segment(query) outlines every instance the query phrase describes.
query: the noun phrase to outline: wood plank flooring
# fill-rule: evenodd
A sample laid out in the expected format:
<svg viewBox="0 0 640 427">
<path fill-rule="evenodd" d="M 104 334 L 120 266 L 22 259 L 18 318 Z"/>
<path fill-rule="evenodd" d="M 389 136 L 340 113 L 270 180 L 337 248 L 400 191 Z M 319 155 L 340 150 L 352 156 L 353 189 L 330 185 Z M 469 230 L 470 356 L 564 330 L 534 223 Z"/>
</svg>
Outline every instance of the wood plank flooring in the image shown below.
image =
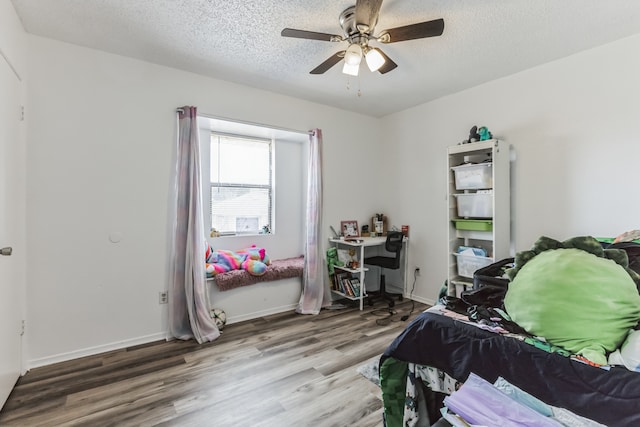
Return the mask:
<svg viewBox="0 0 640 427">
<path fill-rule="evenodd" d="M 339 310 L 324 310 L 317 316 L 299 315 L 292 312 L 269 316 L 227 326 L 218 341 L 201 345 L 191 341 L 156 342 L 34 369 L 21 378 L 0 413 L 0 426 L 212 426 L 220 427 L 233 426 L 271 427 L 296 426 L 382 426 L 382 406 L 380 389 L 355 371 L 370 358 L 379 355 L 416 315 L 428 307 L 417 302 L 409 320 L 404 322 L 399 319 L 410 311 L 412 303 L 406 300 L 396 303 L 394 316 L 388 317 L 385 304 L 381 302 L 360 312 L 355 306 Z"/>
</svg>

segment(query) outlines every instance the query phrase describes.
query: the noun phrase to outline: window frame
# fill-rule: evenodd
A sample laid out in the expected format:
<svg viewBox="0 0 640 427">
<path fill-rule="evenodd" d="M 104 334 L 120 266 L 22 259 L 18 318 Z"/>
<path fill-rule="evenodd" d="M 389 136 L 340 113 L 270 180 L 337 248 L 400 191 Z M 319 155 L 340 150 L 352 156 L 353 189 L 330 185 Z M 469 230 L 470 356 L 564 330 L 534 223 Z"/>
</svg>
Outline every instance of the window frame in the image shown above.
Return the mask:
<svg viewBox="0 0 640 427">
<path fill-rule="evenodd" d="M 212 228 L 213 212 L 213 201 L 211 194 L 214 188 L 237 188 L 260 189 L 266 189 L 268 196 L 268 217 L 269 233 L 261 233 L 259 228 L 258 233 L 238 233 L 238 231 L 232 232 L 219 232 L 219 237 L 251 236 L 269 234 L 275 234 L 275 164 L 275 138 L 261 137 L 248 135 L 237 133 L 230 133 L 213 130 L 209 130 L 207 134 L 209 137 L 204 145 L 206 144 L 206 152 L 201 153 L 201 156 L 206 165 L 202 164 L 202 177 L 206 178 L 205 183 L 208 182 L 207 190 L 210 194 L 203 199 L 208 200 L 208 204 L 205 208 L 205 217 L 207 221 L 207 229 L 209 234 Z M 225 183 L 213 182 L 211 179 L 211 153 L 214 143 L 214 138 L 217 136 L 247 140 L 256 141 L 267 144 L 269 163 L 268 168 L 269 172 L 268 184 L 253 184 Z"/>
</svg>

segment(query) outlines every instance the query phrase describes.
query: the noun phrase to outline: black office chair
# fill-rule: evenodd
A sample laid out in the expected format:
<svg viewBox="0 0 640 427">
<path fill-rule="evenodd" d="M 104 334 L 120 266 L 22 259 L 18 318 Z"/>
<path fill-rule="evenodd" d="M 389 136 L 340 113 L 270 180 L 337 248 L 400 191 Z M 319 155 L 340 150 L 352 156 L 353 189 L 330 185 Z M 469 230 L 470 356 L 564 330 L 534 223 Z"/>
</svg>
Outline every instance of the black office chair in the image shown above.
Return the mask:
<svg viewBox="0 0 640 427">
<path fill-rule="evenodd" d="M 391 269 L 396 270 L 400 268 L 400 264 L 401 252 L 403 244 L 403 234 L 398 231 L 391 231 L 387 233 L 387 238 L 385 244 L 385 251 L 394 253 L 394 257 L 388 256 L 373 256 L 364 259 L 364 264 L 377 266 L 381 268 L 380 281 L 380 286 L 378 291 L 369 293 L 368 301 L 369 305 L 373 305 L 375 299 L 381 299 L 388 302 L 389 308 L 395 305 L 394 297 L 398 297 L 399 301 L 403 299 L 402 294 L 392 294 L 386 292 L 386 286 L 385 277 L 383 269 Z"/>
</svg>

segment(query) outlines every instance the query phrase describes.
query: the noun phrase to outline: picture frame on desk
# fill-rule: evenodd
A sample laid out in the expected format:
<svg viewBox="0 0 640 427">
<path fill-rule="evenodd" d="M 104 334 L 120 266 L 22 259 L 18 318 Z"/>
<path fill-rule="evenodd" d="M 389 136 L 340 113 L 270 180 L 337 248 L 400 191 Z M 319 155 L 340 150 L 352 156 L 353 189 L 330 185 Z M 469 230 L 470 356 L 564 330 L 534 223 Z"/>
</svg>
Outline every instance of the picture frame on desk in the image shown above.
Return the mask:
<svg viewBox="0 0 640 427">
<path fill-rule="evenodd" d="M 342 235 L 346 238 L 353 237 L 360 237 L 359 231 L 358 224 L 356 220 L 346 220 L 341 222 L 341 231 Z"/>
</svg>

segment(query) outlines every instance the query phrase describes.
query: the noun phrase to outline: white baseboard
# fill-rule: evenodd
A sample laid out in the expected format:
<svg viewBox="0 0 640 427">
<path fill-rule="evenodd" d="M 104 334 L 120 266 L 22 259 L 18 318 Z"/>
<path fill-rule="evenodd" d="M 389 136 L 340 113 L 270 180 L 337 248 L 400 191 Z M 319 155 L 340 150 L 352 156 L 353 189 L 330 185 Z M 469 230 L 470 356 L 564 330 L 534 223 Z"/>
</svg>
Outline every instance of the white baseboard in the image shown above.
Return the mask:
<svg viewBox="0 0 640 427">
<path fill-rule="evenodd" d="M 403 296 L 408 299 L 411 299 L 418 302 L 429 305 L 431 306 L 436 305 L 436 301 L 431 299 L 425 298 L 420 297 L 415 295 L 409 296 L 407 293 Z"/>
<path fill-rule="evenodd" d="M 21 374 L 23 375 L 31 369 L 98 354 L 161 340 L 166 340 L 168 337 L 168 331 L 115 342 L 111 343 L 54 355 L 27 361 L 26 370 Z M 227 324 L 237 323 L 242 321 L 255 319 L 261 317 L 295 310 L 298 304 L 291 304 L 278 307 L 273 307 L 260 311 L 229 317 L 227 320 Z"/>
<path fill-rule="evenodd" d="M 71 352 L 58 354 L 37 359 L 27 361 L 27 371 L 30 369 L 35 368 L 84 357 L 121 349 L 137 345 L 145 344 L 150 342 L 168 339 L 167 338 L 167 332 L 163 332 L 140 337 L 134 338 L 88 348 L 77 350 Z"/>
</svg>

